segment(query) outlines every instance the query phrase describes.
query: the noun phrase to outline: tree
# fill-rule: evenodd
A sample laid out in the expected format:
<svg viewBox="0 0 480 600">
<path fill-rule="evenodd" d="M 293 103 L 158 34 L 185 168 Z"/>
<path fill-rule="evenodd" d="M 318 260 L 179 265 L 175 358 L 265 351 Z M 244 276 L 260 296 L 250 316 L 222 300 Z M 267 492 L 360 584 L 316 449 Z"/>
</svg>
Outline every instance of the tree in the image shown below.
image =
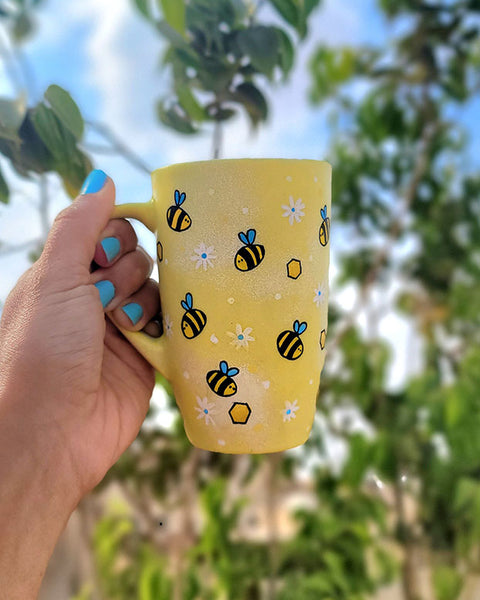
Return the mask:
<svg viewBox="0 0 480 600">
<path fill-rule="evenodd" d="M 478 260 L 480 172 L 467 172 L 465 165 L 469 142 L 465 131 L 449 117 L 453 107 L 468 103 L 480 89 L 479 4 L 476 0 L 432 3 L 419 0 L 380 0 L 380 10 L 397 26 L 387 52 L 375 46 L 335 48 L 319 45 L 311 61 L 312 84 L 311 99 L 316 105 L 334 99 L 337 124 L 332 146 L 334 173 L 333 219 L 338 235 L 347 231 L 352 248 L 341 253 L 338 285 L 355 284 L 357 301 L 351 314 L 333 302 L 326 374 L 322 379 L 322 403 L 332 407 L 325 412 L 330 421 L 335 408 L 353 401 L 376 431 L 373 439 L 348 434 L 348 426 L 338 433 L 346 438 L 351 452 L 341 477 L 351 486 L 361 486 L 370 470 L 392 487 L 396 524 L 390 535 L 403 547 L 402 589 L 406 600 L 419 600 L 426 597 L 419 581 L 419 565 L 427 555 L 435 597 L 440 600 L 458 598 L 466 572 L 477 567 L 479 465 L 478 425 L 479 411 L 473 381 L 478 379 L 473 366 L 480 359 L 479 299 L 480 284 Z M 421 374 L 409 378 L 399 392 L 390 392 L 385 378 L 392 355 L 391 343 L 379 335 L 379 319 L 394 309 L 412 318 L 423 347 Z M 363 81 L 366 91 L 357 99 L 352 93 L 352 84 Z M 414 518 L 406 513 L 406 501 L 413 497 L 417 510 Z M 386 302 L 387 290 L 397 283 L 393 307 Z M 361 330 L 357 318 L 364 314 L 367 326 Z"/>
<path fill-rule="evenodd" d="M 169 94 L 157 102 L 157 114 L 163 124 L 182 134 L 198 133 L 209 122 L 213 122 L 213 158 L 219 158 L 221 150 L 221 126 L 236 115 L 240 106 L 244 109 L 254 130 L 268 118 L 268 103 L 258 84 L 263 78 L 272 83 L 280 79 L 285 81 L 294 64 L 295 48 L 289 32 L 283 28 L 259 21 L 262 2 L 249 2 L 241 0 L 197 0 L 187 3 L 175 0 L 160 0 L 158 10 L 143 0 L 133 0 L 141 14 L 151 23 L 168 43 L 166 51 L 162 53 L 162 66 L 171 68 L 172 88 Z M 272 0 L 268 3 L 302 40 L 306 37 L 308 19 L 312 11 L 320 4 L 320 0 Z"/>
</svg>

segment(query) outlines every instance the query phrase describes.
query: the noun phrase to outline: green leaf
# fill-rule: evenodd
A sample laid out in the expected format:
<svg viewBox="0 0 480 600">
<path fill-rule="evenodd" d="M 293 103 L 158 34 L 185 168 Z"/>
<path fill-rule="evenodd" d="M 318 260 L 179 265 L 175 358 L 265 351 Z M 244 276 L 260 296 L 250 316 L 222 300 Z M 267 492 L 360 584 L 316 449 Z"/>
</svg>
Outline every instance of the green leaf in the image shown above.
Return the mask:
<svg viewBox="0 0 480 600">
<path fill-rule="evenodd" d="M 229 0 L 191 0 L 186 7 L 186 21 L 187 29 L 192 31 L 199 30 L 206 36 L 211 36 L 218 37 L 220 23 L 225 23 L 228 27 L 234 28 L 236 21 L 241 15 L 238 4 Z"/>
<path fill-rule="evenodd" d="M 255 127 L 262 121 L 266 121 L 268 114 L 268 106 L 265 98 L 258 88 L 250 82 L 244 82 L 236 87 L 234 91 L 230 94 L 230 98 L 243 105 L 254 127 Z"/>
<path fill-rule="evenodd" d="M 197 54 L 189 45 L 181 34 L 168 24 L 165 20 L 161 20 L 155 25 L 160 33 L 174 48 L 179 49 L 188 54 L 196 57 L 198 63 L 199 58 Z"/>
<path fill-rule="evenodd" d="M 215 113 L 214 120 L 219 121 L 226 121 L 230 119 L 237 114 L 235 110 L 230 108 L 219 108 Z"/>
<path fill-rule="evenodd" d="M 270 2 L 280 15 L 291 25 L 296 28 L 299 20 L 299 10 L 296 3 L 292 0 L 270 0 Z"/>
<path fill-rule="evenodd" d="M 151 16 L 148 7 L 149 3 L 148 0 L 133 0 L 134 5 L 135 5 L 138 10 L 146 19 L 150 21 L 151 20 Z"/>
<path fill-rule="evenodd" d="M 205 109 L 199 103 L 192 91 L 188 85 L 182 85 L 175 88 L 179 102 L 179 103 L 184 110 L 193 121 L 203 121 L 206 117 Z"/>
<path fill-rule="evenodd" d="M 3 174 L 1 168 L 0 169 L 0 202 L 6 205 L 9 201 L 9 189 L 7 184 L 3 176 Z"/>
<path fill-rule="evenodd" d="M 320 4 L 321 0 L 300 0 L 299 15 L 296 29 L 297 29 L 299 35 L 302 40 L 305 38 L 308 32 L 308 19 L 312 11 Z"/>
<path fill-rule="evenodd" d="M 434 568 L 433 577 L 433 585 L 435 592 L 435 598 L 438 600 L 457 600 L 463 588 L 463 578 L 457 571 L 455 568 L 445 565 L 439 565 Z"/>
<path fill-rule="evenodd" d="M 81 140 L 84 130 L 84 123 L 83 118 L 77 105 L 67 91 L 57 85 L 50 85 L 44 95 L 45 98 L 56 115 L 62 122 L 73 134 L 77 140 Z"/>
<path fill-rule="evenodd" d="M 334 94 L 339 86 L 346 82 L 354 75 L 356 66 L 355 59 L 355 53 L 352 48 L 347 47 L 336 49 L 332 49 L 325 46 L 320 46 L 312 57 L 310 64 L 313 80 L 313 88 L 310 93 L 311 100 L 315 103 L 321 102 L 330 95 Z"/>
<path fill-rule="evenodd" d="M 0 138 L 0 152 L 4 154 L 11 162 L 12 166 L 19 175 L 28 178 L 30 175 L 29 171 L 33 171 L 37 173 L 43 173 L 51 169 L 53 164 L 53 157 L 37 132 L 34 127 L 31 119 L 33 110 L 28 109 L 18 131 L 18 137 L 14 142 L 10 139 Z"/>
<path fill-rule="evenodd" d="M 175 30 L 182 34 L 185 32 L 185 0 L 158 0 L 160 7 L 167 22 Z"/>
<path fill-rule="evenodd" d="M 70 197 L 75 198 L 86 176 L 92 167 L 89 159 L 76 147 L 76 139 L 71 132 L 56 115 L 53 110 L 40 103 L 32 112 L 32 122 L 35 129 L 53 157 L 53 169 L 57 171 L 61 177 L 65 188 Z"/>
<path fill-rule="evenodd" d="M 23 95 L 14 100 L 0 98 L 0 137 L 14 141 L 19 141 L 18 131 L 24 119 L 26 112 L 26 97 Z"/>
<path fill-rule="evenodd" d="M 180 133 L 187 134 L 193 134 L 198 132 L 197 128 L 192 123 L 188 116 L 179 104 L 175 104 L 167 108 L 165 107 L 164 102 L 160 101 L 157 105 L 157 114 L 160 121 L 168 127 Z"/>
<path fill-rule="evenodd" d="M 294 60 L 294 47 L 292 42 L 290 38 L 283 30 L 279 28 L 275 28 L 278 38 L 278 46 L 279 58 L 278 63 L 283 72 L 285 77 L 286 77 L 291 70 L 293 66 Z"/>
<path fill-rule="evenodd" d="M 249 57 L 254 68 L 271 78 L 275 65 L 277 64 L 279 49 L 279 38 L 276 28 L 258 25 L 247 28 L 238 32 L 236 39 L 237 44 L 243 53 Z"/>
<path fill-rule="evenodd" d="M 367 468 L 371 465 L 371 460 L 372 454 L 371 447 L 368 441 L 365 437 L 359 434 L 355 434 L 351 438 L 350 444 L 349 457 L 344 467 L 342 478 L 349 484 L 356 487 L 362 482 Z"/>
<path fill-rule="evenodd" d="M 15 19 L 12 31 L 14 39 L 17 43 L 24 41 L 29 35 L 33 30 L 33 24 L 31 18 L 27 12 L 21 11 Z"/>
</svg>

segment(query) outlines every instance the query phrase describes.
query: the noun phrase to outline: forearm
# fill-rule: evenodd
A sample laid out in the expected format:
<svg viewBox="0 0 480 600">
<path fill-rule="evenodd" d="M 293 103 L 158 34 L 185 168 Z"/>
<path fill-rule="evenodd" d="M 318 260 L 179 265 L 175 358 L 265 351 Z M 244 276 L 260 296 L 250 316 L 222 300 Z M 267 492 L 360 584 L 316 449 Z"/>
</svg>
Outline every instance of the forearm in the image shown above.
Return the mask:
<svg viewBox="0 0 480 600">
<path fill-rule="evenodd" d="M 31 422 L 32 415 L 14 415 L 11 410 L 2 410 L 2 399 L 0 396 L 0 600 L 28 600 L 36 598 L 47 565 L 57 540 L 76 504 L 76 500 L 69 491 L 63 466 L 66 462 L 56 441 L 51 438 L 37 443 L 38 432 Z"/>
</svg>

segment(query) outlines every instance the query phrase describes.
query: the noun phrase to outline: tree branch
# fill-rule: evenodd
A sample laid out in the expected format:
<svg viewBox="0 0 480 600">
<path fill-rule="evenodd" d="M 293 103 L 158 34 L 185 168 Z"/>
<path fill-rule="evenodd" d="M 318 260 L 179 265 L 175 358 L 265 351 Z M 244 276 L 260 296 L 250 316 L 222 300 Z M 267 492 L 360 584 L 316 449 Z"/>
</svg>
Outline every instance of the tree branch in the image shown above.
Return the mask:
<svg viewBox="0 0 480 600">
<path fill-rule="evenodd" d="M 145 173 L 150 174 L 152 170 L 148 165 L 122 142 L 117 137 L 108 126 L 101 123 L 89 120 L 85 120 L 85 124 L 90 127 L 109 141 L 113 148 L 134 166 Z"/>
</svg>

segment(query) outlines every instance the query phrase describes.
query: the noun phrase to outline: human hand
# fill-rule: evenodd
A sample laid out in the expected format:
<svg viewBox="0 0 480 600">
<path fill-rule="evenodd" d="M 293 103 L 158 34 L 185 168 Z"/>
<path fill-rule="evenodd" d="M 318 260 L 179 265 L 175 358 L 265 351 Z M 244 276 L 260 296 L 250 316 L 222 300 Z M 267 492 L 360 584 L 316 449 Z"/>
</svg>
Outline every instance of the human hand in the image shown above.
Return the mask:
<svg viewBox="0 0 480 600">
<path fill-rule="evenodd" d="M 40 258 L 19 280 L 6 301 L 0 323 L 0 480 L 7 481 L 15 465 L 12 487 L 20 486 L 22 472 L 32 468 L 49 474 L 54 469 L 54 480 L 39 481 L 41 489 L 52 485 L 58 502 L 64 497 L 68 515 L 81 498 L 96 485 L 135 438 L 146 415 L 154 383 L 154 370 L 120 333 L 113 323 L 130 330 L 139 330 L 160 311 L 157 283 L 149 278 L 154 262 L 137 244 L 137 238 L 131 225 L 124 219 L 110 220 L 115 198 L 114 184 L 102 171 L 94 171 L 86 182 L 90 187 L 56 218 Z M 0 507 L 0 527 L 3 531 L 2 511 Z M 99 268 L 92 270 L 92 259 Z M 9 456 L 5 455 L 7 440 Z"/>
</svg>

